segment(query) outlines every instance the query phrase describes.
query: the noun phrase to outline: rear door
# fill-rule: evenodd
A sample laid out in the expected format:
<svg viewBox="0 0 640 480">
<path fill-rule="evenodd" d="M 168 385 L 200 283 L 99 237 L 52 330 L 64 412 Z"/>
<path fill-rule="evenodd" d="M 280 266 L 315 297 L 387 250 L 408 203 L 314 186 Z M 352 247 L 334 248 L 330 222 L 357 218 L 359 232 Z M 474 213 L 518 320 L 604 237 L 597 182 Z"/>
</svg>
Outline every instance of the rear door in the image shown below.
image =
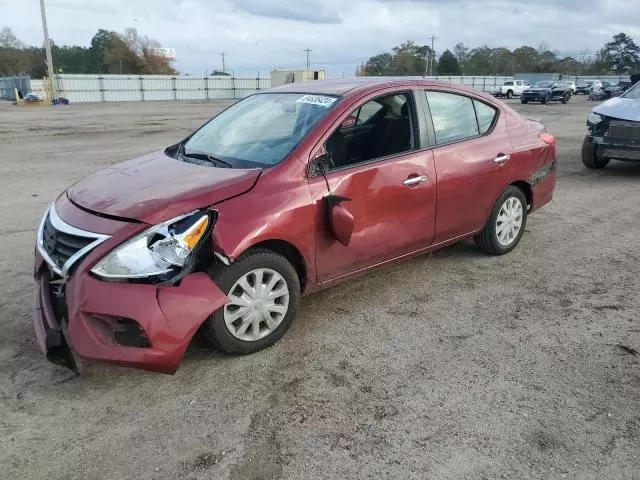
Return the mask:
<svg viewBox="0 0 640 480">
<path fill-rule="evenodd" d="M 483 100 L 459 93 L 434 90 L 426 90 L 425 95 L 427 100 L 428 116 L 431 121 L 432 142 L 436 145 L 433 150 L 437 181 L 436 231 L 434 243 L 440 243 L 475 232 L 483 227 L 495 202 L 508 182 L 509 175 L 508 171 L 512 150 L 505 120 L 497 107 Z"/>
</svg>

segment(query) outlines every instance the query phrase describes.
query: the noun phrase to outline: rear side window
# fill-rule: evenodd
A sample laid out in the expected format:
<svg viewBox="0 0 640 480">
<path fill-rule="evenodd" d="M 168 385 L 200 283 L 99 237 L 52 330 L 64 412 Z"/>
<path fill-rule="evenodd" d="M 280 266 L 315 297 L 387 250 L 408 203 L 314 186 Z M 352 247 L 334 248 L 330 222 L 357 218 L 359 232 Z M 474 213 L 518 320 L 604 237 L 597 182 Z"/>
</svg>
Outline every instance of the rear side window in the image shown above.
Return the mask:
<svg viewBox="0 0 640 480">
<path fill-rule="evenodd" d="M 511 81 L 507 81 L 509 82 L 505 82 L 504 85 L 505 86 L 513 86 L 513 82 Z"/>
<path fill-rule="evenodd" d="M 479 133 L 482 135 L 488 132 L 493 124 L 497 113 L 496 109 L 482 102 L 475 100 L 473 100 L 476 112 L 479 129 Z"/>
<path fill-rule="evenodd" d="M 433 122 L 437 144 L 444 144 L 479 135 L 479 130 L 472 99 L 468 97 L 460 95 L 433 91 L 427 91 L 426 94 Z"/>
</svg>

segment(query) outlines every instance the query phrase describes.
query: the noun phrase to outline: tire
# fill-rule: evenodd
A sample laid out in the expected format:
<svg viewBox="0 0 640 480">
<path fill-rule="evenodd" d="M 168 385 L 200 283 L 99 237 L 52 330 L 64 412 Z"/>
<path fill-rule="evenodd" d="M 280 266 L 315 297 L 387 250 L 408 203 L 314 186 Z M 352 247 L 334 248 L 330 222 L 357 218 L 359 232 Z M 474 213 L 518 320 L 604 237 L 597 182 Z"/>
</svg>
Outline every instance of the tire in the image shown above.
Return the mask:
<svg viewBox="0 0 640 480">
<path fill-rule="evenodd" d="M 491 255 L 503 255 L 514 249 L 520 241 L 525 230 L 527 217 L 527 203 L 526 198 L 522 190 L 514 186 L 509 186 L 503 193 L 495 204 L 488 221 L 483 230 L 474 237 L 474 241 L 480 250 Z M 511 238 L 507 238 L 508 243 L 498 235 L 498 221 L 502 214 L 503 207 L 508 206 L 507 202 L 514 202 L 519 203 L 521 209 L 520 214 L 520 225 L 517 231 L 513 229 L 509 229 L 509 231 L 516 234 Z M 505 224 L 504 220 L 501 224 Z"/>
<path fill-rule="evenodd" d="M 606 167 L 610 160 L 609 158 L 603 158 L 598 156 L 596 152 L 596 148 L 589 140 L 587 135 L 584 140 L 582 145 L 581 156 L 582 161 L 585 166 L 590 169 L 601 169 Z"/>
<path fill-rule="evenodd" d="M 264 317 L 260 316 L 262 311 L 255 301 L 252 306 L 240 307 L 230 303 L 219 309 L 205 321 L 202 329 L 205 337 L 216 347 L 226 353 L 248 354 L 257 352 L 274 344 L 285 334 L 296 317 L 300 299 L 300 282 L 297 272 L 289 261 L 279 254 L 267 249 L 257 249 L 249 251 L 228 266 L 216 263 L 208 272 L 214 281 L 224 293 L 230 296 L 234 292 L 246 292 L 242 287 L 236 285 L 243 277 L 251 287 L 249 279 L 253 278 L 255 283 L 258 278 L 255 272 L 260 272 L 262 288 L 266 291 L 264 282 L 268 283 L 275 278 L 277 282 L 272 287 L 281 291 L 283 282 L 286 286 L 287 308 L 282 317 L 278 318 L 281 313 L 275 313 L 275 319 L 268 313 L 276 325 L 272 330 Z M 248 313 L 236 319 L 237 325 L 227 326 L 227 320 L 244 308 Z M 284 294 L 272 302 L 257 296 L 258 301 L 270 302 L 281 308 L 284 304 Z M 238 338 L 229 328 L 235 328 L 237 335 L 252 336 L 256 331 L 253 326 L 256 322 L 258 335 L 249 340 Z M 251 323 L 246 321 L 251 315 L 257 315 Z M 239 333 L 246 322 L 249 326 L 244 330 L 244 334 Z M 275 272 L 271 277 L 267 276 L 269 272 Z"/>
<path fill-rule="evenodd" d="M 513 92 L 512 90 L 508 90 L 506 95 L 507 99 L 509 99 L 513 98 Z"/>
<path fill-rule="evenodd" d="M 569 96 L 568 94 L 564 96 L 561 101 L 563 103 L 561 104 L 565 104 L 568 103 L 570 99 L 570 94 Z"/>
<path fill-rule="evenodd" d="M 521 103 L 523 104 L 527 104 L 528 102 L 528 100 L 521 98 Z"/>
<path fill-rule="evenodd" d="M 543 102 L 545 105 L 549 105 L 551 102 L 551 94 L 549 94 L 544 98 Z"/>
</svg>

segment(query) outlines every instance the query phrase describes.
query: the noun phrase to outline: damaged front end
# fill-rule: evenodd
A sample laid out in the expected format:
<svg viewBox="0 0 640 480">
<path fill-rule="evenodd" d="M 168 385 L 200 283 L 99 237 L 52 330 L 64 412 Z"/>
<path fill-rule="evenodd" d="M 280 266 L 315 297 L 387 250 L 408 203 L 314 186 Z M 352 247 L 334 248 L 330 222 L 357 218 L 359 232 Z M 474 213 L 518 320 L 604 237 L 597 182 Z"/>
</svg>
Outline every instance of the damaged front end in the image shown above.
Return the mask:
<svg viewBox="0 0 640 480">
<path fill-rule="evenodd" d="M 596 156 L 604 159 L 614 159 L 626 161 L 640 161 L 640 121 L 627 120 L 611 117 L 600 113 L 592 112 L 587 123 L 588 130 L 587 137 L 595 149 Z"/>
<path fill-rule="evenodd" d="M 35 267 L 36 293 L 33 318 L 38 342 L 48 360 L 78 373 L 78 357 L 131 366 L 170 374 L 176 371 L 193 336 L 207 318 L 227 302 L 226 296 L 204 271 L 212 260 L 212 230 L 216 220 L 216 211 L 200 210 L 140 231 L 141 224 L 126 225 L 122 228 L 114 228 L 115 235 L 97 234 L 73 227 L 60 218 L 54 205 L 45 214 L 38 236 Z M 86 212 L 77 212 L 80 224 L 87 223 Z M 99 235 L 101 240 L 98 244 L 94 239 Z"/>
</svg>

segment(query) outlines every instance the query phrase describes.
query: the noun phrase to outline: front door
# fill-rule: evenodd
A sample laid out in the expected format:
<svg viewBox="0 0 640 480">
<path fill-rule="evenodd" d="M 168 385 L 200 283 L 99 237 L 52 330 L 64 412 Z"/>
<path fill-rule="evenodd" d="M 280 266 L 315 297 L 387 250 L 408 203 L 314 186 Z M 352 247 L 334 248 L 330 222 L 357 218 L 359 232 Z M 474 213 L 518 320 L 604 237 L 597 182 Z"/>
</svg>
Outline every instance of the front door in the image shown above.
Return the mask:
<svg viewBox="0 0 640 480">
<path fill-rule="evenodd" d="M 316 207 L 316 268 L 319 282 L 324 283 L 429 246 L 433 240 L 435 231 L 436 183 L 433 155 L 430 149 L 420 150 L 417 133 L 416 108 L 411 93 L 400 93 L 377 98 L 356 108 L 360 115 L 351 113 L 326 142 L 326 149 L 332 158 L 330 170 L 324 179 L 322 175 L 311 176 L 309 183 L 312 198 Z M 346 247 L 337 241 L 328 227 L 327 182 L 332 194 L 350 199 L 341 204 L 356 218 L 350 242 Z"/>
</svg>

